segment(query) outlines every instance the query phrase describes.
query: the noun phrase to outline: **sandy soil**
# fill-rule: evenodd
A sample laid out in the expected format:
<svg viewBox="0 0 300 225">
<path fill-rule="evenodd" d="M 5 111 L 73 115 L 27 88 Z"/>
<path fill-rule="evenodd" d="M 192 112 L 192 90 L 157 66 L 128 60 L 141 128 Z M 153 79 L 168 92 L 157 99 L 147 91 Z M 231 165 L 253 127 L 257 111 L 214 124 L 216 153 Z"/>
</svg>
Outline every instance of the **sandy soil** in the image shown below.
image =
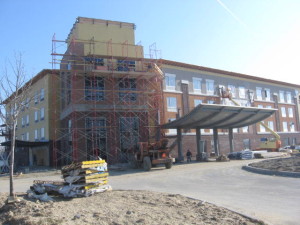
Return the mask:
<svg viewBox="0 0 300 225">
<path fill-rule="evenodd" d="M 280 171 L 299 172 L 300 172 L 300 154 L 296 154 L 296 155 L 286 158 L 282 158 L 266 160 L 250 164 L 250 166 L 258 168 L 266 169 L 271 170 Z"/>
<path fill-rule="evenodd" d="M 109 192 L 99 193 L 87 198 L 76 198 L 67 200 L 57 197 L 54 202 L 42 202 L 29 200 L 21 196 L 21 202 L 4 205 L 4 200 L 8 197 L 4 194 L 0 194 L 0 224 L 28 224 L 32 225 L 51 224 L 107 224 L 111 225 L 126 224 L 205 224 L 238 224 L 242 225 L 259 224 L 264 224 L 263 222 L 250 219 L 221 207 L 218 207 L 209 203 L 184 197 L 180 195 L 167 194 L 145 191 L 107 191 Z"/>
</svg>

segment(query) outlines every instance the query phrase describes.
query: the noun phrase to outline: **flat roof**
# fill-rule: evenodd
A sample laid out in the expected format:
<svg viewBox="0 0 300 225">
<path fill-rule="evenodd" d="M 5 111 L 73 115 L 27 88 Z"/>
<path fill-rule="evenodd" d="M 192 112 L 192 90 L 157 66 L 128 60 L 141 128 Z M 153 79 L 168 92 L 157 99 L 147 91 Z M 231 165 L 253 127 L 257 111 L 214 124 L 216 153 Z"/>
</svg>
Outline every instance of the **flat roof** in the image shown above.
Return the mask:
<svg viewBox="0 0 300 225">
<path fill-rule="evenodd" d="M 49 141 L 43 141 L 35 142 L 27 141 L 15 140 L 15 146 L 18 147 L 31 147 L 44 146 L 49 144 Z M 3 146 L 10 147 L 11 145 L 11 140 L 3 142 L 2 141 L 1 146 Z"/>
<path fill-rule="evenodd" d="M 173 129 L 177 128 L 186 129 L 194 129 L 196 128 L 207 129 L 220 128 L 218 129 L 238 128 L 248 126 L 256 123 L 262 121 L 272 115 L 278 109 L 271 109 L 251 107 L 233 106 L 222 105 L 214 104 L 200 104 L 187 114 L 171 122 L 162 125 L 162 128 L 167 129 Z"/>
</svg>

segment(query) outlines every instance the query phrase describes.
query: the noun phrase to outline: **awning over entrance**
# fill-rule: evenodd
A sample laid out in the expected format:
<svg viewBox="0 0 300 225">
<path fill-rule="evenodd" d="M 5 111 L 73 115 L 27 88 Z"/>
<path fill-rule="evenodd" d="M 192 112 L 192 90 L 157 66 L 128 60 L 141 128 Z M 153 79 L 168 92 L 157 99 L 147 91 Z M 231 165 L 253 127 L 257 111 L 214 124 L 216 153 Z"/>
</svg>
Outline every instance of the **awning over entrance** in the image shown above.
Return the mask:
<svg viewBox="0 0 300 225">
<path fill-rule="evenodd" d="M 162 128 L 169 129 L 176 129 L 174 128 L 186 129 L 201 128 L 212 129 L 214 128 L 221 129 L 238 128 L 248 126 L 256 123 L 262 121 L 272 115 L 276 110 L 276 109 L 259 108 L 251 107 L 232 106 L 212 104 L 200 104 L 189 113 L 169 123 L 162 125 Z"/>
<path fill-rule="evenodd" d="M 201 129 L 213 129 L 214 151 L 218 156 L 219 154 L 218 129 L 228 129 L 229 142 L 230 146 L 230 152 L 233 152 L 234 148 L 233 141 L 233 128 L 237 128 L 244 127 L 251 125 L 264 120 L 273 114 L 277 109 L 258 108 L 252 107 L 232 106 L 212 104 L 200 104 L 187 114 L 169 123 L 162 125 L 162 129 L 177 129 L 178 160 L 183 161 L 182 135 L 182 129 L 196 129 L 196 134 L 197 156 L 204 154 L 204 148 L 201 142 Z"/>
<path fill-rule="evenodd" d="M 15 145 L 16 143 L 16 147 L 31 147 L 44 146 L 49 144 L 49 141 L 37 142 L 32 142 L 26 141 L 16 140 Z M 2 141 L 1 146 L 7 146 L 5 147 L 11 146 L 11 142 L 10 140 L 8 141 L 3 142 Z"/>
</svg>

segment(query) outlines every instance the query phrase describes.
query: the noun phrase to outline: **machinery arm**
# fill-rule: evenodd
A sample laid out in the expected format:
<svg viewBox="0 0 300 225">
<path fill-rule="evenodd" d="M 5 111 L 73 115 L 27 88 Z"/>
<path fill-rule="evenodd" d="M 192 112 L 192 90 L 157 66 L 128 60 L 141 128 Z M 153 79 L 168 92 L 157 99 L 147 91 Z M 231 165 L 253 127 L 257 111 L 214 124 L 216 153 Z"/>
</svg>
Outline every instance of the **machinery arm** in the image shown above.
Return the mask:
<svg viewBox="0 0 300 225">
<path fill-rule="evenodd" d="M 223 98 L 227 98 L 233 102 L 236 106 L 240 106 L 240 104 L 236 101 L 232 99 L 232 93 L 231 95 L 230 91 L 226 91 L 222 90 L 222 96 Z M 277 141 L 280 141 L 280 137 L 277 133 L 262 122 L 259 122 L 259 124 L 263 126 L 263 127 L 274 135 Z"/>
</svg>

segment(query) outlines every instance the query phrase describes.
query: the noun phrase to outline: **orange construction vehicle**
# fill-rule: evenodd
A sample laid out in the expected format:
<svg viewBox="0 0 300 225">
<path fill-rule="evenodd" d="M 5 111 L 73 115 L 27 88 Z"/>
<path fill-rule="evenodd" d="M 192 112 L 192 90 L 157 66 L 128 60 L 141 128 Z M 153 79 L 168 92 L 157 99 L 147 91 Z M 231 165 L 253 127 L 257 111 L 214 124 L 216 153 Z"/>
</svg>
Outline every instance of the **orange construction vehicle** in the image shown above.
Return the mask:
<svg viewBox="0 0 300 225">
<path fill-rule="evenodd" d="M 173 159 L 170 155 L 170 150 L 171 149 L 167 148 L 168 143 L 168 139 L 163 138 L 159 141 L 153 143 L 143 142 L 138 142 L 138 143 L 135 149 L 133 149 L 133 153 L 132 157 L 130 161 L 133 167 L 143 167 L 144 170 L 147 171 L 151 170 L 152 166 L 154 166 L 160 164 L 164 164 L 167 170 L 171 168 L 173 163 Z"/>
</svg>

